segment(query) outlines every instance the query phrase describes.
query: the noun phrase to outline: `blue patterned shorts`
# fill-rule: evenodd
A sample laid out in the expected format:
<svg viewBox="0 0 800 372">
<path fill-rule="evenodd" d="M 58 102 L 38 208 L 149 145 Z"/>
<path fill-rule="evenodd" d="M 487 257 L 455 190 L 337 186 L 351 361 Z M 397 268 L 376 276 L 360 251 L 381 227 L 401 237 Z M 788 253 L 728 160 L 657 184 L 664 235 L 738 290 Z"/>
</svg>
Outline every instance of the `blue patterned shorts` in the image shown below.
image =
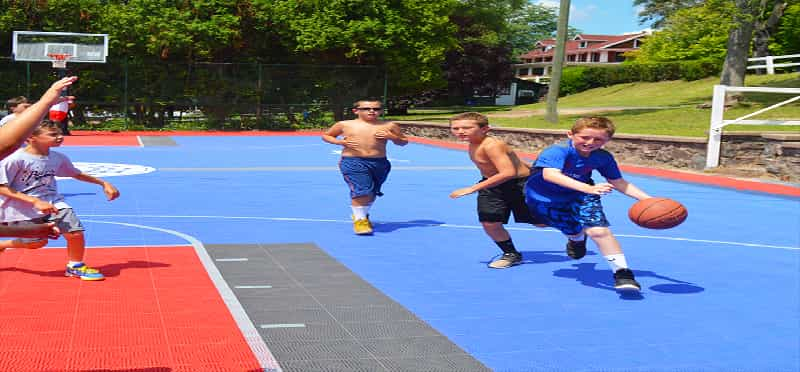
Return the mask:
<svg viewBox="0 0 800 372">
<path fill-rule="evenodd" d="M 584 194 L 574 201 L 563 203 L 550 203 L 527 199 L 527 203 L 531 214 L 548 225 L 558 230 L 567 235 L 573 235 L 581 233 L 584 229 L 592 227 L 607 227 L 610 225 L 604 214 L 600 195 Z"/>
</svg>

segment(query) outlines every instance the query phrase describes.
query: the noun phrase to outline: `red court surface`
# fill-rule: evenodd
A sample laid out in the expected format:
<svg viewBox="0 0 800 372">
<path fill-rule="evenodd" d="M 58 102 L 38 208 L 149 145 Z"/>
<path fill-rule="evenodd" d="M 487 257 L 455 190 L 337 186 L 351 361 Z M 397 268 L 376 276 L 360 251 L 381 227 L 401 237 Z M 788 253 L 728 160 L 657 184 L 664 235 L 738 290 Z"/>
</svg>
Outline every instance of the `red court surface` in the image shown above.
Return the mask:
<svg viewBox="0 0 800 372">
<path fill-rule="evenodd" d="M 0 371 L 254 371 L 262 369 L 191 246 L 88 249 L 87 262 L 100 269 L 107 277 L 106 281 L 91 282 L 63 276 L 66 249 L 8 250 L 0 255 Z"/>
</svg>

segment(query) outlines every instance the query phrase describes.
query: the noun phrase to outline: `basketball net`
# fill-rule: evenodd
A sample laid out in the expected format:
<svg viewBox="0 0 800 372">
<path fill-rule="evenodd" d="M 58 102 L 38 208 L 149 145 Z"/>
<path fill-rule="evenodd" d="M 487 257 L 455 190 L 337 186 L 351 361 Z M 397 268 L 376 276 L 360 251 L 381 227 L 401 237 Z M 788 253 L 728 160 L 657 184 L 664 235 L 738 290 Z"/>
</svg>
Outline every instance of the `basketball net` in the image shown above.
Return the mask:
<svg viewBox="0 0 800 372">
<path fill-rule="evenodd" d="M 62 122 L 66 120 L 68 116 L 69 108 L 69 103 L 65 101 L 56 104 L 50 107 L 48 115 L 50 120 L 57 122 Z M 60 70 L 59 75 L 63 76 L 67 61 L 73 55 L 58 53 L 50 53 L 46 55 L 52 59 L 52 67 Z"/>
<path fill-rule="evenodd" d="M 51 53 L 46 55 L 52 59 L 52 66 L 53 68 L 64 69 L 66 68 L 66 64 L 68 59 L 72 57 L 72 55 L 68 54 L 55 53 Z"/>
</svg>

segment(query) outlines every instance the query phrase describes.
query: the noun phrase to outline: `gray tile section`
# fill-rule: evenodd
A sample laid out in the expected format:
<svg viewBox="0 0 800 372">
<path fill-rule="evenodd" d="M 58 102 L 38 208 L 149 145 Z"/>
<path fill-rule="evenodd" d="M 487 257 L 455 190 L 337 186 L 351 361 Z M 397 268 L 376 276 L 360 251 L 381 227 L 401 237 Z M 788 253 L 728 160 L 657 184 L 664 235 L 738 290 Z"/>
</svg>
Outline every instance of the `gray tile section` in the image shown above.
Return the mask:
<svg viewBox="0 0 800 372">
<path fill-rule="evenodd" d="M 139 136 L 139 139 L 143 146 L 147 147 L 152 146 L 177 146 L 177 144 L 171 137 L 165 136 Z"/>
<path fill-rule="evenodd" d="M 490 371 L 484 365 L 395 301 L 388 297 L 313 244 L 286 244 L 256 245 L 205 245 L 212 259 L 227 257 L 243 257 L 249 260 L 234 262 L 215 262 L 284 372 L 335 371 L 443 371 Z M 304 324 L 305 327 L 261 329 L 262 324 Z M 264 286 L 272 288 L 236 288 L 235 286 Z"/>
</svg>

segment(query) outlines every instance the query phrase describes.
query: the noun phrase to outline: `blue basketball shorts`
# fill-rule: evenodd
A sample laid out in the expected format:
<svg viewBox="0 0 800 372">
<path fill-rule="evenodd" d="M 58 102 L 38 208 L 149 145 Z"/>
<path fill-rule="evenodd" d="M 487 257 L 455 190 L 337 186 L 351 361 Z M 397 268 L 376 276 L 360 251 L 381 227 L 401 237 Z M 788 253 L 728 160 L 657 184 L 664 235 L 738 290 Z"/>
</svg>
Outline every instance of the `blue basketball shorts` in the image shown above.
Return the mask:
<svg viewBox="0 0 800 372">
<path fill-rule="evenodd" d="M 382 196 L 381 187 L 386 180 L 391 169 L 391 165 L 387 158 L 342 157 L 339 166 L 344 179 L 350 190 L 350 196 L 353 198 L 370 195 Z"/>
<path fill-rule="evenodd" d="M 526 202 L 532 215 L 537 219 L 543 221 L 549 226 L 559 230 L 566 235 L 573 235 L 581 233 L 584 229 L 592 227 L 608 227 L 610 225 L 603 211 L 600 195 L 583 194 L 575 200 L 567 202 L 560 202 L 551 203 L 535 200 L 528 198 Z"/>
</svg>

